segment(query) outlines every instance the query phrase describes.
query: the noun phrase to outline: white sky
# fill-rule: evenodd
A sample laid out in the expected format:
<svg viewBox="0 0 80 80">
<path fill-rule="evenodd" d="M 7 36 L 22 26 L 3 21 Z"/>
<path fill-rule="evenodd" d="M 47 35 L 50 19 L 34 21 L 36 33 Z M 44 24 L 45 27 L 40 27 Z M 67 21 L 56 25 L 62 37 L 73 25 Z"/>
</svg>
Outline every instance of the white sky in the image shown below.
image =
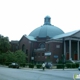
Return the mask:
<svg viewBox="0 0 80 80">
<path fill-rule="evenodd" d="M 36 28 L 44 24 L 44 18 L 47 14 L 48 15 L 51 17 L 51 23 L 56 26 L 63 30 L 64 32 L 68 32 L 80 29 L 80 0 L 0 0 L 0 34 L 2 34 L 4 36 L 8 36 L 9 38 L 9 40 L 20 40 L 20 39 L 24 34 L 29 35 L 29 33 L 35 29 Z"/>
</svg>

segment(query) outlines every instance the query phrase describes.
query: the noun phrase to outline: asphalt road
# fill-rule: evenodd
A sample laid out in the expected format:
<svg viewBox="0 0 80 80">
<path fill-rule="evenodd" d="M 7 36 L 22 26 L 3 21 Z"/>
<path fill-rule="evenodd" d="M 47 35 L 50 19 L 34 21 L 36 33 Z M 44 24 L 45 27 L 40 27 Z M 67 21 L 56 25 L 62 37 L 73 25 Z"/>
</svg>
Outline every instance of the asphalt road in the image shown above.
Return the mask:
<svg viewBox="0 0 80 80">
<path fill-rule="evenodd" d="M 70 77 L 66 77 L 63 75 L 63 71 L 59 71 L 47 70 L 44 71 L 40 70 L 26 69 L 15 69 L 4 67 L 0 67 L 0 80 L 73 80 L 72 76 Z M 56 74 L 60 72 L 63 76 L 55 75 Z"/>
</svg>

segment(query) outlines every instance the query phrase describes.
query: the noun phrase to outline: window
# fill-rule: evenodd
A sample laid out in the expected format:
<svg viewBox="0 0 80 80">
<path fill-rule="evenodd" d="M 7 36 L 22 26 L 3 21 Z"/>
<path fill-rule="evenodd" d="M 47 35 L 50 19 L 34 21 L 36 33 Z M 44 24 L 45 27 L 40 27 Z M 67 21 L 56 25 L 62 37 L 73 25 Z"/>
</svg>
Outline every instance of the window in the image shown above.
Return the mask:
<svg viewBox="0 0 80 80">
<path fill-rule="evenodd" d="M 23 43 L 22 47 L 22 51 L 25 52 L 25 45 Z"/>
<path fill-rule="evenodd" d="M 18 49 L 18 46 L 16 46 L 16 49 Z"/>
<path fill-rule="evenodd" d="M 39 46 L 39 48 L 45 48 L 45 44 L 44 43 L 40 43 Z"/>
<path fill-rule="evenodd" d="M 60 48 L 60 45 L 56 45 L 56 48 Z"/>
<path fill-rule="evenodd" d="M 35 52 L 35 56 L 38 56 L 37 52 L 36 54 Z"/>
<path fill-rule="evenodd" d="M 28 55 L 28 49 L 26 49 L 26 55 Z"/>
<path fill-rule="evenodd" d="M 40 53 L 38 53 L 38 56 L 40 56 Z"/>
<path fill-rule="evenodd" d="M 44 56 L 44 53 L 42 53 L 42 56 Z"/>
</svg>

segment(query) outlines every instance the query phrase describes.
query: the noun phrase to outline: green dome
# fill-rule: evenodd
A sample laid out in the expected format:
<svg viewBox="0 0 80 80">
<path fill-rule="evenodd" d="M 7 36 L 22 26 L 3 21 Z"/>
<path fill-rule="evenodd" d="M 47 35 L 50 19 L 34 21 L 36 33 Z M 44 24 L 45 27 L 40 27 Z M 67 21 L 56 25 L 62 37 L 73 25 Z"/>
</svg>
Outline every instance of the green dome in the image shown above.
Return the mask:
<svg viewBox="0 0 80 80">
<path fill-rule="evenodd" d="M 50 20 L 51 18 L 48 16 L 47 15 L 44 19 L 44 25 L 41 26 L 33 30 L 29 35 L 30 36 L 32 36 L 36 38 L 36 37 L 43 38 L 50 37 L 51 38 L 57 35 L 65 33 L 61 30 L 61 29 L 53 25 L 51 25 Z"/>
</svg>

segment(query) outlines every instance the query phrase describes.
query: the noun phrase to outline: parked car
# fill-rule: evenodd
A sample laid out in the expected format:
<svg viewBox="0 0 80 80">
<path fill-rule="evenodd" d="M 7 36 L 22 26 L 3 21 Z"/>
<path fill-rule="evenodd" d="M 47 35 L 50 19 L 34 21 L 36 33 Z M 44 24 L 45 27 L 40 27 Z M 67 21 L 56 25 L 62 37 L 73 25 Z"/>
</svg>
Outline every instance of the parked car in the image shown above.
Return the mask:
<svg viewBox="0 0 80 80">
<path fill-rule="evenodd" d="M 11 68 L 15 68 L 19 69 L 19 64 L 17 63 L 11 63 L 11 65 L 10 63 L 8 67 Z"/>
<path fill-rule="evenodd" d="M 50 62 L 45 62 L 45 67 L 49 69 L 53 68 L 52 67 L 52 63 Z"/>
<path fill-rule="evenodd" d="M 78 67 L 79 72 L 80 71 L 80 67 Z"/>
</svg>

